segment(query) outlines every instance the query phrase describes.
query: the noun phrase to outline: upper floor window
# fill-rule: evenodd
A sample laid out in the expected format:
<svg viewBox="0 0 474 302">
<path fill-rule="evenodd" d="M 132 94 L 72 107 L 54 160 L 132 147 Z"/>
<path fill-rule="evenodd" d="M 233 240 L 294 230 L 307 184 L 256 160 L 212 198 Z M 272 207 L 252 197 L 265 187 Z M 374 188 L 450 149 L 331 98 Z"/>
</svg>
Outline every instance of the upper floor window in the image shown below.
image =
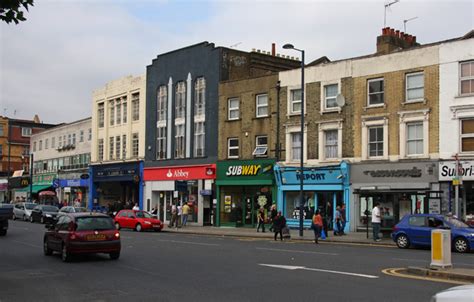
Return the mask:
<svg viewBox="0 0 474 302">
<path fill-rule="evenodd" d="M 115 158 L 118 159 L 120 159 L 122 149 L 121 151 L 121 136 L 116 136 L 115 140 L 116 148 Z"/>
<path fill-rule="evenodd" d="M 30 137 L 32 134 L 32 128 L 27 128 L 23 127 L 21 128 L 22 132 L 22 136 L 25 137 Z"/>
<path fill-rule="evenodd" d="M 109 137 L 109 160 L 113 160 L 114 158 L 114 137 Z"/>
<path fill-rule="evenodd" d="M 413 74 L 407 74 L 406 77 L 406 102 L 410 102 L 422 100 L 424 99 L 424 74 L 422 73 L 415 73 Z"/>
<path fill-rule="evenodd" d="M 167 128 L 165 127 L 158 127 L 157 130 L 157 147 L 156 145 L 157 150 L 157 154 L 156 155 L 157 159 L 165 159 L 166 157 L 167 139 L 166 132 Z"/>
<path fill-rule="evenodd" d="M 185 156 L 185 126 L 184 124 L 180 124 L 175 126 L 175 132 L 176 130 L 175 137 L 175 158 L 184 158 Z"/>
<path fill-rule="evenodd" d="M 39 142 L 39 151 L 41 151 L 43 147 L 43 142 L 41 139 Z"/>
<path fill-rule="evenodd" d="M 121 124 L 122 113 L 121 108 L 122 110 L 121 103 L 121 99 L 117 99 L 116 102 L 116 123 L 117 125 Z"/>
<path fill-rule="evenodd" d="M 79 141 L 80 142 L 84 142 L 84 130 L 80 130 Z"/>
<path fill-rule="evenodd" d="M 53 137 L 51 139 L 51 148 L 55 148 L 56 147 L 55 143 L 55 139 L 57 138 Z"/>
<path fill-rule="evenodd" d="M 324 109 L 330 109 L 337 108 L 338 106 L 336 100 L 338 92 L 338 84 L 330 84 L 332 85 L 328 85 L 324 86 L 324 98 L 325 96 L 324 105 L 325 105 Z"/>
<path fill-rule="evenodd" d="M 369 127 L 368 130 L 368 145 L 369 157 L 380 157 L 384 155 L 384 127 L 382 126 L 375 126 L 373 127 Z"/>
<path fill-rule="evenodd" d="M 302 96 L 301 89 L 295 89 L 290 91 L 290 114 L 302 113 L 301 112 L 302 100 Z"/>
<path fill-rule="evenodd" d="M 196 80 L 195 87 L 195 115 L 205 115 L 205 99 L 206 83 L 205 78 L 201 77 Z"/>
<path fill-rule="evenodd" d="M 256 95 L 256 117 L 267 117 L 268 115 L 268 95 L 266 94 Z"/>
<path fill-rule="evenodd" d="M 239 156 L 239 142 L 238 138 L 229 138 L 228 141 L 228 158 L 238 158 Z"/>
<path fill-rule="evenodd" d="M 90 127 L 88 130 L 88 140 L 89 142 L 92 138 L 92 130 Z"/>
<path fill-rule="evenodd" d="M 186 99 L 186 87 L 184 82 L 179 82 L 176 87 L 176 95 L 175 114 L 175 118 L 183 118 L 185 117 Z"/>
<path fill-rule="evenodd" d="M 267 136 L 256 136 L 256 139 L 255 148 L 253 152 L 253 154 L 254 156 L 263 157 L 267 156 L 268 152 L 268 140 Z"/>
<path fill-rule="evenodd" d="M 301 150 L 302 146 L 301 141 L 301 132 L 293 132 L 290 134 L 291 138 L 291 142 L 290 159 L 293 161 L 297 161 L 301 159 Z"/>
<path fill-rule="evenodd" d="M 126 159 L 127 157 L 126 158 L 127 141 L 127 137 L 126 135 L 122 135 L 122 159 Z"/>
<path fill-rule="evenodd" d="M 47 137 L 45 140 L 45 149 L 48 149 L 49 147 L 49 140 Z"/>
<path fill-rule="evenodd" d="M 3 125 L 0 125 L 0 136 L 4 136 L 4 129 Z"/>
<path fill-rule="evenodd" d="M 464 62 L 460 63 L 460 70 L 461 68 L 460 77 L 460 85 L 461 95 L 469 94 L 473 94 L 474 92 L 474 61 L 467 61 L 469 62 Z"/>
<path fill-rule="evenodd" d="M 27 156 L 31 155 L 30 154 L 30 150 L 28 146 L 25 146 L 23 149 L 22 155 Z"/>
<path fill-rule="evenodd" d="M 37 142 L 33 142 L 33 152 L 36 152 L 37 146 Z"/>
<path fill-rule="evenodd" d="M 128 112 L 127 99 L 126 97 L 123 97 L 122 110 L 122 112 L 123 116 L 122 121 L 124 124 L 127 123 Z"/>
<path fill-rule="evenodd" d="M 138 121 L 139 119 L 139 93 L 136 93 L 132 94 L 132 121 Z"/>
<path fill-rule="evenodd" d="M 76 145 L 76 133 L 73 133 L 72 136 L 72 145 Z"/>
<path fill-rule="evenodd" d="M 100 103 L 99 105 L 98 103 L 98 127 L 100 128 L 104 127 L 104 103 Z"/>
<path fill-rule="evenodd" d="M 109 116 L 110 126 L 113 126 L 115 122 L 115 102 L 116 101 L 113 100 L 109 101 Z"/>
<path fill-rule="evenodd" d="M 68 145 L 72 145 L 72 135 L 70 134 L 68 134 L 68 138 L 67 143 Z"/>
<path fill-rule="evenodd" d="M 339 130 L 336 129 L 332 130 L 328 130 L 324 131 L 324 141 L 325 147 L 324 154 L 325 158 L 337 158 L 338 156 L 338 131 Z"/>
<path fill-rule="evenodd" d="M 378 78 L 380 79 L 376 79 L 368 80 L 368 106 L 373 106 L 380 105 L 384 104 L 384 79 L 382 78 Z"/>
<path fill-rule="evenodd" d="M 98 142 L 98 161 L 102 161 L 104 157 L 104 141 L 103 139 L 99 139 Z"/>
<path fill-rule="evenodd" d="M 194 125 L 195 126 L 194 133 L 194 157 L 201 157 L 205 155 L 205 123 L 203 122 L 195 122 Z"/>
<path fill-rule="evenodd" d="M 406 127 L 407 129 L 407 155 L 411 156 L 414 155 L 422 155 L 424 154 L 423 145 L 423 122 L 415 122 L 413 123 L 407 123 Z"/>
<path fill-rule="evenodd" d="M 239 99 L 237 98 L 231 98 L 229 99 L 228 100 L 228 120 L 234 120 L 239 119 L 240 115 L 239 103 Z"/>
<path fill-rule="evenodd" d="M 158 93 L 157 112 L 157 121 L 164 121 L 166 120 L 167 106 L 167 97 L 168 99 L 167 92 L 167 87 L 162 85 L 159 89 Z"/>
<path fill-rule="evenodd" d="M 474 119 L 466 119 L 460 121 L 461 123 L 461 152 L 474 152 Z"/>
<path fill-rule="evenodd" d="M 133 133 L 132 136 L 132 157 L 138 157 L 139 153 L 139 137 L 138 133 Z"/>
</svg>

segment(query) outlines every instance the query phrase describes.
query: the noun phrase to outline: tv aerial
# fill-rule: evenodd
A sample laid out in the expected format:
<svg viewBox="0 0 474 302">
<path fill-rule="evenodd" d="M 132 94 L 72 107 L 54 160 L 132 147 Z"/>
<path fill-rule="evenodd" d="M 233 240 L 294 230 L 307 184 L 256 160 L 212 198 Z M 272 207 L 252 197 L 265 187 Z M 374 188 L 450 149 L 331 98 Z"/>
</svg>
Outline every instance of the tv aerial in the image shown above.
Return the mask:
<svg viewBox="0 0 474 302">
<path fill-rule="evenodd" d="M 410 21 L 414 20 L 418 18 L 417 16 L 411 18 L 404 20 L 403 19 L 404 26 L 404 30 L 405 34 L 407 32 L 406 29 L 406 23 Z"/>
<path fill-rule="evenodd" d="M 386 15 L 387 9 L 390 9 L 390 5 L 391 6 L 399 2 L 401 0 L 395 0 L 393 1 L 388 3 L 384 5 L 384 29 L 386 26 Z"/>
</svg>

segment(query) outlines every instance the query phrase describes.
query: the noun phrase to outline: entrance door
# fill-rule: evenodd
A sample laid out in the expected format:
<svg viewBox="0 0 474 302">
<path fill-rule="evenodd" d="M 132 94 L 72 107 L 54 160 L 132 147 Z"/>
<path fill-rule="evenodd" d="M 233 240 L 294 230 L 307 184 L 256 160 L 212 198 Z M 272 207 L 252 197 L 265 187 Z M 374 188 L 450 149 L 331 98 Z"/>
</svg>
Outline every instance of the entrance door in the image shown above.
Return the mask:
<svg viewBox="0 0 474 302">
<path fill-rule="evenodd" d="M 248 195 L 244 197 L 243 216 L 243 224 L 246 226 L 253 226 L 255 222 L 254 213 L 255 215 L 254 206 L 255 208 L 254 202 L 252 197 Z"/>
</svg>

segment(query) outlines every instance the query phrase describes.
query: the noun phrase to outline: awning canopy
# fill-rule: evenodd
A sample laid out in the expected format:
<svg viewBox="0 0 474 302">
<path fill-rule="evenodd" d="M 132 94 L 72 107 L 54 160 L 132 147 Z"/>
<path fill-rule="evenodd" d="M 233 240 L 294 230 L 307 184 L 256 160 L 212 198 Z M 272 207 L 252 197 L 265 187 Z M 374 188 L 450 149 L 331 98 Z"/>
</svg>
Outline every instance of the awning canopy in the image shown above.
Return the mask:
<svg viewBox="0 0 474 302">
<path fill-rule="evenodd" d="M 38 192 L 46 189 L 52 187 L 49 185 L 33 185 L 32 188 L 32 193 L 38 193 Z M 15 190 L 15 191 L 20 192 L 28 192 L 30 191 L 30 187 L 29 186 L 24 188 Z"/>
</svg>

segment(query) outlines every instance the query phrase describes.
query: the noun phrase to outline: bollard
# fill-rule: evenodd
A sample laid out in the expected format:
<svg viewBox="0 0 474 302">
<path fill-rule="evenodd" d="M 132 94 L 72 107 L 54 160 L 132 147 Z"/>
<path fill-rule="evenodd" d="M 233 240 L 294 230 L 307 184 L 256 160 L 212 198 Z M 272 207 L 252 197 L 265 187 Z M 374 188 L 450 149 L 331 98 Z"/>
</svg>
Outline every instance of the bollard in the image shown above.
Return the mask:
<svg viewBox="0 0 474 302">
<path fill-rule="evenodd" d="M 451 255 L 451 231 L 444 229 L 433 229 L 431 233 L 431 261 L 430 268 L 435 269 L 439 269 L 452 268 Z"/>
</svg>

